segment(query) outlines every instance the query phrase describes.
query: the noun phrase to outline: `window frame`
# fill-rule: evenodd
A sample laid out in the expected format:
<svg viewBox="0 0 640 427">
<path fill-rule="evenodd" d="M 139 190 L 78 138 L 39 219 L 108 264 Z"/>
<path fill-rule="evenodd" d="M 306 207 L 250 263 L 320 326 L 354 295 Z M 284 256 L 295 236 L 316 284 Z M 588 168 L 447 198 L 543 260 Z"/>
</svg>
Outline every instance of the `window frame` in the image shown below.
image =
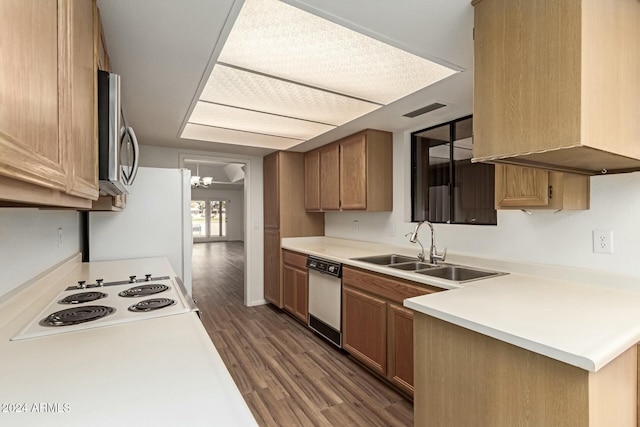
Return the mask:
<svg viewBox="0 0 640 427">
<path fill-rule="evenodd" d="M 449 126 L 449 166 L 448 181 L 449 203 L 449 218 L 445 221 L 428 221 L 433 223 L 440 224 L 475 225 L 497 226 L 497 212 L 496 210 L 495 222 L 458 222 L 454 221 L 456 212 L 455 199 L 452 195 L 452 190 L 455 186 L 456 182 L 456 169 L 454 153 L 456 138 L 456 123 L 473 118 L 473 113 L 462 117 L 425 128 L 411 132 L 410 139 L 410 159 L 411 209 L 411 222 L 418 222 L 423 220 L 416 217 L 416 212 L 415 205 L 417 194 L 417 182 L 419 178 L 417 176 L 418 162 L 419 160 L 417 154 L 418 134 L 432 130 L 444 126 Z M 427 200 L 427 206 L 431 207 Z M 495 189 L 495 181 L 493 190 Z M 424 220 L 428 220 L 428 216 Z M 431 162 L 428 166 L 431 167 Z"/>
</svg>

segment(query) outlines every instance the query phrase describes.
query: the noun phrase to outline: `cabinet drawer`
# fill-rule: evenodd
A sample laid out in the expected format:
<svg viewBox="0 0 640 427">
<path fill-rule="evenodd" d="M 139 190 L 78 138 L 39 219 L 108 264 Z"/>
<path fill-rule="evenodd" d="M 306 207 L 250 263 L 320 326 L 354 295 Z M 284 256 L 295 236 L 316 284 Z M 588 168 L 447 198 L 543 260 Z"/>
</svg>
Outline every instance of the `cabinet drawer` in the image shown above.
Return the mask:
<svg viewBox="0 0 640 427">
<path fill-rule="evenodd" d="M 307 256 L 299 253 L 283 250 L 283 261 L 284 263 L 300 269 L 306 271 L 307 267 L 306 266 Z"/>
<path fill-rule="evenodd" d="M 343 284 L 350 287 L 359 289 L 385 298 L 402 305 L 404 299 L 444 290 L 439 288 L 426 285 L 413 284 L 408 281 L 387 276 L 377 273 L 370 273 L 354 268 L 345 266 L 343 269 Z"/>
</svg>

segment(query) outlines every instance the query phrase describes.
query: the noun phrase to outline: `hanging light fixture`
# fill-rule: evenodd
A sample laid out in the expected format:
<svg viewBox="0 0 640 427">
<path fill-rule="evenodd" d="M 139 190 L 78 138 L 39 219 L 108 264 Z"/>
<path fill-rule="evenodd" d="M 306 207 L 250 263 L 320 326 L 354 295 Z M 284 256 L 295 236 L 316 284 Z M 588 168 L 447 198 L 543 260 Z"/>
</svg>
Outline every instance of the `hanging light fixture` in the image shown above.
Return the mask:
<svg viewBox="0 0 640 427">
<path fill-rule="evenodd" d="M 211 185 L 213 181 L 213 177 L 200 177 L 199 168 L 199 163 L 196 163 L 196 174 L 191 177 L 191 187 L 194 188 L 207 188 Z"/>
</svg>

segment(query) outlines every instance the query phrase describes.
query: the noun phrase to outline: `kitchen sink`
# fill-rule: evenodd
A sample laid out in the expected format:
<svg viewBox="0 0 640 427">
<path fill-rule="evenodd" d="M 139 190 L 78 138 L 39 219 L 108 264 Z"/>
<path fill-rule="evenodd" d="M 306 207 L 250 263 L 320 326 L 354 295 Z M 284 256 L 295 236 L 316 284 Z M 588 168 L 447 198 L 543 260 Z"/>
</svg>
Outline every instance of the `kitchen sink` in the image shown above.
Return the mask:
<svg viewBox="0 0 640 427">
<path fill-rule="evenodd" d="M 427 263 L 419 262 L 409 262 L 407 263 L 403 263 L 388 265 L 388 267 L 401 270 L 409 271 L 413 271 L 426 269 L 438 267 Z"/>
<path fill-rule="evenodd" d="M 353 258 L 351 259 L 355 260 L 375 264 L 389 266 L 387 265 L 413 262 L 417 264 L 418 258 L 401 255 L 393 254 L 386 254 L 384 255 L 371 256 L 367 257 Z"/>
<path fill-rule="evenodd" d="M 416 273 L 444 279 L 459 282 L 465 282 L 505 274 L 499 272 L 480 270 L 466 267 L 454 266 L 442 266 L 444 267 L 433 268 L 429 270 L 416 271 Z"/>
</svg>

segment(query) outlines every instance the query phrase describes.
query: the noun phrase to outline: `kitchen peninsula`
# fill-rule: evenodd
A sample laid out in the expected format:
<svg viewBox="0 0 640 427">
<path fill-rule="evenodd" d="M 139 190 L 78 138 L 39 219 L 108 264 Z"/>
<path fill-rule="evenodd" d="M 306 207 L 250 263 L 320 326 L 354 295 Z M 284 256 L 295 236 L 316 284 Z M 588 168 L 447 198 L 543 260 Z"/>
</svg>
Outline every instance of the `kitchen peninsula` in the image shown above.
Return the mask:
<svg viewBox="0 0 640 427">
<path fill-rule="evenodd" d="M 635 426 L 637 418 L 638 360 L 636 346 L 640 338 L 640 293 L 632 288 L 640 278 L 579 269 L 477 258 L 451 253 L 446 262 L 500 270 L 509 274 L 457 285 L 450 282 L 446 291 L 426 294 L 405 300 L 404 306 L 413 310 L 415 407 L 416 425 L 445 426 L 451 425 L 532 426 L 550 425 L 591 426 Z M 366 264 L 350 258 L 387 253 L 413 254 L 409 248 L 323 237 L 283 239 L 283 247 L 312 255 L 320 256 L 361 268 L 405 279 L 412 277 L 427 285 L 441 288 L 446 281 L 386 267 Z"/>
</svg>

